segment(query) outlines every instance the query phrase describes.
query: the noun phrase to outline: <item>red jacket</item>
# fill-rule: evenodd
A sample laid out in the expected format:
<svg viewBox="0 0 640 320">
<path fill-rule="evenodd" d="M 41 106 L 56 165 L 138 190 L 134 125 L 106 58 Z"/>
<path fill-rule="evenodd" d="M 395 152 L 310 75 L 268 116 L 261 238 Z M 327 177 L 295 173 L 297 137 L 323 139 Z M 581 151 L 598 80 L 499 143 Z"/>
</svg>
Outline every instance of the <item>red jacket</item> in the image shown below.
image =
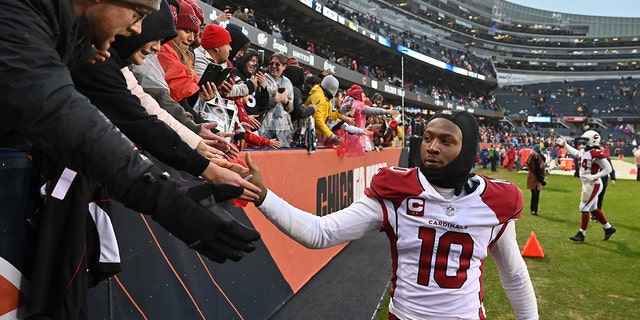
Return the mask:
<svg viewBox="0 0 640 320">
<path fill-rule="evenodd" d="M 189 68 L 181 62 L 178 54 L 172 46 L 171 41 L 170 41 L 161 46 L 161 51 L 157 53 L 158 59 L 165 73 L 165 79 L 170 89 L 170 96 L 177 102 L 189 97 L 199 91 L 198 83 L 199 78 L 194 72 L 193 76 L 189 74 Z"/>
</svg>

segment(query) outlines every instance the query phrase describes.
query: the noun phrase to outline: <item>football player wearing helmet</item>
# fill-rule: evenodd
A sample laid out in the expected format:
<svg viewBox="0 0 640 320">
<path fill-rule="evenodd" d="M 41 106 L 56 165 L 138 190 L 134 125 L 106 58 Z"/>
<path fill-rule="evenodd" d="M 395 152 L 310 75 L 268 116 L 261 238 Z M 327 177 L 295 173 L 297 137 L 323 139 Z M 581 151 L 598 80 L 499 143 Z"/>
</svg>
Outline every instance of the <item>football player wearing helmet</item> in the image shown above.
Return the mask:
<svg viewBox="0 0 640 320">
<path fill-rule="evenodd" d="M 584 241 L 590 217 L 590 213 L 594 215 L 599 222 L 603 224 L 604 230 L 604 235 L 603 240 L 608 240 L 617 230 L 609 223 L 601 209 L 598 208 L 598 196 L 602 191 L 603 187 L 601 178 L 606 176 L 612 171 L 612 167 L 608 161 L 606 156 L 600 148 L 600 134 L 593 130 L 587 130 L 577 140 L 584 147 L 578 150 L 566 143 L 565 139 L 560 137 L 556 139 L 556 144 L 566 149 L 567 153 L 578 158 L 579 176 L 582 183 L 582 190 L 579 208 L 582 214 L 580 230 L 573 236 L 568 239 L 578 242 Z"/>
</svg>

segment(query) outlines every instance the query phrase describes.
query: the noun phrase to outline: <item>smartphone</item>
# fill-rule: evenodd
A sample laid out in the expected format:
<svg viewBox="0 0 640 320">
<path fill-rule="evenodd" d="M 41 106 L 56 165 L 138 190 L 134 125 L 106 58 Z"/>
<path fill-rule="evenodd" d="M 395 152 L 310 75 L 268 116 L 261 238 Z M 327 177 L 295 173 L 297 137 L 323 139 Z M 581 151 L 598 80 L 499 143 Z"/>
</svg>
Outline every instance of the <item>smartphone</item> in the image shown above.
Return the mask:
<svg viewBox="0 0 640 320">
<path fill-rule="evenodd" d="M 220 84 L 229 78 L 230 74 L 231 74 L 232 68 L 223 68 L 218 65 L 213 64 L 209 64 L 203 73 L 197 86 L 201 86 L 209 82 L 213 82 L 216 86 L 220 86 Z"/>
<path fill-rule="evenodd" d="M 252 73 L 253 76 L 257 75 L 258 71 L 260 71 L 260 65 L 256 65 L 256 67 L 255 65 Z"/>
<path fill-rule="evenodd" d="M 257 51 L 260 56 L 260 60 L 262 64 L 263 63 L 265 62 L 264 59 L 264 50 L 260 49 L 258 50 Z"/>
<path fill-rule="evenodd" d="M 225 68 L 221 73 L 220 77 L 217 80 L 215 84 L 217 85 L 215 86 L 219 86 L 230 77 L 232 69 L 233 68 Z"/>
<path fill-rule="evenodd" d="M 277 89 L 278 93 L 284 93 L 285 90 L 287 90 L 283 87 L 281 87 Z"/>
</svg>

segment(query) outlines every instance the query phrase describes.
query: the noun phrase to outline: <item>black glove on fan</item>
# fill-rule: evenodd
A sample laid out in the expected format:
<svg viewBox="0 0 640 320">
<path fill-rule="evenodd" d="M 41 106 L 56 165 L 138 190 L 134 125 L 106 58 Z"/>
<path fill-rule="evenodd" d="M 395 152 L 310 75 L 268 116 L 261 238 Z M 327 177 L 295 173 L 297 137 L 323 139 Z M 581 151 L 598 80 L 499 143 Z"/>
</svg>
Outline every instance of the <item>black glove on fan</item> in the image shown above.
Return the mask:
<svg viewBox="0 0 640 320">
<path fill-rule="evenodd" d="M 214 196 L 220 201 L 240 196 L 244 190 L 240 187 L 225 185 L 202 184 L 186 190 L 170 179 L 157 168 L 153 167 L 136 179 L 122 200 L 123 204 L 144 214 L 149 214 L 163 227 L 189 246 L 213 261 L 223 263 L 228 259 L 239 261 L 243 256 L 243 252 L 251 252 L 256 249 L 254 243 L 261 237 L 255 229 L 246 226 L 237 221 L 225 210 L 217 205 Z"/>
</svg>

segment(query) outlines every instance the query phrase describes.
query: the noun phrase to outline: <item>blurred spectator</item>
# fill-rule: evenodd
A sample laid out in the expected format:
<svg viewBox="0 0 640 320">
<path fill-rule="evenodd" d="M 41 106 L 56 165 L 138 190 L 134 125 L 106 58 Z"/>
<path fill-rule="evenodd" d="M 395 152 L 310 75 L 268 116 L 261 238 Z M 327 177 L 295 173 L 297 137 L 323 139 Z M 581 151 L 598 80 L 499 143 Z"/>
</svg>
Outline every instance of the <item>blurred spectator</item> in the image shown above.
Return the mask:
<svg viewBox="0 0 640 320">
<path fill-rule="evenodd" d="M 233 142 L 237 145 L 239 150 L 243 149 L 245 141 L 244 142 L 245 130 L 241 125 L 238 116 L 238 107 L 235 99 L 227 95 L 233 88 L 232 79 L 226 79 L 219 84 L 220 92 L 216 92 L 214 96 L 210 99 L 200 99 L 193 108 L 202 115 L 202 117 L 209 122 L 215 122 L 219 125 L 215 129 L 226 136 L 228 140 Z M 209 66 L 217 66 L 221 70 L 227 69 L 231 67 L 231 63 L 228 59 L 231 48 L 230 44 L 232 40 L 230 33 L 225 29 L 220 26 L 213 24 L 208 24 L 202 32 L 201 46 L 195 49 L 195 70 L 200 77 Z M 224 87 L 224 94 L 221 94 Z"/>
<path fill-rule="evenodd" d="M 247 20 L 246 22 L 251 25 L 255 27 L 257 27 L 256 18 L 255 20 L 254 10 L 250 8 L 249 7 L 247 14 Z"/>
<path fill-rule="evenodd" d="M 383 115 L 396 115 L 400 112 L 393 110 L 373 107 L 368 106 L 364 101 L 366 100 L 366 96 L 361 86 L 354 84 L 346 92 L 346 96 L 342 103 L 340 110 L 340 114 L 345 114 L 348 112 L 352 112 L 351 116 L 354 120 L 354 126 L 363 131 L 358 137 L 353 137 L 349 139 L 352 146 L 347 147 L 353 150 L 356 147 L 352 145 L 356 143 L 362 152 L 366 151 L 368 142 L 370 138 L 366 136 L 364 131 L 367 124 L 366 116 Z M 373 135 L 373 132 L 369 130 L 369 135 Z M 380 103 L 381 99 L 378 98 Z"/>
<path fill-rule="evenodd" d="M 312 115 L 317 111 L 317 106 L 313 104 L 307 106 L 303 105 L 309 95 L 303 93 L 304 77 L 304 70 L 296 64 L 289 64 L 282 74 L 291 81 L 294 95 L 293 105 L 293 109 L 291 113 L 291 117 L 294 133 L 293 135 L 294 145 L 298 147 L 304 147 L 310 152 L 314 152 L 317 147 L 317 137 L 315 133 L 315 127 Z M 287 63 L 291 63 L 296 58 L 289 58 Z"/>
<path fill-rule="evenodd" d="M 233 17 L 243 21 L 246 21 L 246 15 L 242 10 L 240 6 L 237 6 L 233 13 Z"/>
<path fill-rule="evenodd" d="M 527 181 L 527 188 L 531 190 L 531 195 L 530 210 L 532 215 L 538 215 L 538 208 L 540 192 L 546 184 L 545 179 L 546 174 L 545 163 L 545 156 L 541 152 L 541 146 L 537 144 L 533 146 L 533 151 L 530 152 L 526 160 L 526 164 L 528 172 Z"/>
<path fill-rule="evenodd" d="M 261 116 L 261 125 L 258 131 L 261 136 L 270 139 L 275 138 L 281 143 L 282 147 L 289 148 L 293 134 L 293 130 L 290 113 L 293 109 L 293 88 L 290 80 L 283 76 L 283 72 L 286 68 L 287 57 L 280 53 L 275 53 L 269 58 L 268 71 L 266 75 L 266 89 L 261 89 L 263 94 L 267 94 L 269 98 L 266 106 L 266 110 Z"/>
<path fill-rule="evenodd" d="M 318 138 L 318 145 L 327 146 L 326 139 L 334 145 L 340 145 L 340 139 L 331 130 L 327 124 L 328 119 L 334 120 L 340 117 L 337 108 L 334 108 L 332 100 L 337 93 L 338 92 L 339 84 L 338 80 L 332 75 L 327 75 L 322 80 L 320 84 L 312 87 L 305 103 L 308 106 L 313 104 L 317 106 L 317 110 L 313 115 L 316 131 Z"/>
<path fill-rule="evenodd" d="M 235 61 L 239 58 L 249 49 L 251 44 L 249 39 L 242 31 L 242 27 L 236 24 L 232 23 L 228 23 L 225 29 L 230 33 L 232 41 L 230 44 L 231 49 L 229 53 L 228 60 Z"/>
<path fill-rule="evenodd" d="M 288 62 L 296 61 L 296 64 L 289 64 L 283 72 L 283 76 L 290 80 L 292 84 L 294 96 L 293 109 L 290 113 L 292 122 L 294 123 L 294 128 L 299 127 L 295 124 L 300 120 L 306 119 L 315 113 L 317 106 L 313 104 L 306 107 L 304 103 L 308 96 L 303 93 L 302 90 L 305 80 L 303 68 L 297 65 L 297 60 L 290 60 L 293 58 L 289 58 Z"/>
<path fill-rule="evenodd" d="M 159 61 L 165 74 L 165 80 L 169 87 L 171 97 L 193 115 L 197 123 L 205 122 L 202 117 L 192 109 L 199 97 L 208 101 L 215 96 L 215 89 L 210 86 L 203 86 L 201 89 L 198 85 L 199 78 L 194 69 L 194 63 L 195 55 L 189 50 L 189 46 L 194 42 L 196 34 L 200 31 L 200 20 L 192 6 L 188 3 L 184 1 L 180 1 L 180 12 L 176 17 L 176 26 L 178 30 L 178 36 L 170 41 L 161 46 L 161 50 L 157 55 Z"/>
<path fill-rule="evenodd" d="M 260 53 L 253 49 L 248 49 L 248 51 L 240 58 L 234 62 L 234 69 L 232 73 L 233 80 L 235 83 L 230 95 L 235 96 L 240 96 L 244 97 L 243 102 L 244 107 L 252 117 L 249 122 L 250 130 L 257 130 L 260 124 L 257 120 L 257 112 L 253 112 L 249 110 L 257 109 L 257 105 L 262 104 L 266 105 L 267 101 L 258 101 L 255 93 L 257 88 L 260 86 L 266 87 L 266 77 L 260 69 L 262 63 Z M 262 96 L 263 98 L 268 96 Z"/>
<path fill-rule="evenodd" d="M 211 21 L 211 23 L 219 25 L 224 28 L 229 22 L 232 16 L 232 8 L 229 6 L 225 6 L 222 11 L 215 19 Z"/>
</svg>

